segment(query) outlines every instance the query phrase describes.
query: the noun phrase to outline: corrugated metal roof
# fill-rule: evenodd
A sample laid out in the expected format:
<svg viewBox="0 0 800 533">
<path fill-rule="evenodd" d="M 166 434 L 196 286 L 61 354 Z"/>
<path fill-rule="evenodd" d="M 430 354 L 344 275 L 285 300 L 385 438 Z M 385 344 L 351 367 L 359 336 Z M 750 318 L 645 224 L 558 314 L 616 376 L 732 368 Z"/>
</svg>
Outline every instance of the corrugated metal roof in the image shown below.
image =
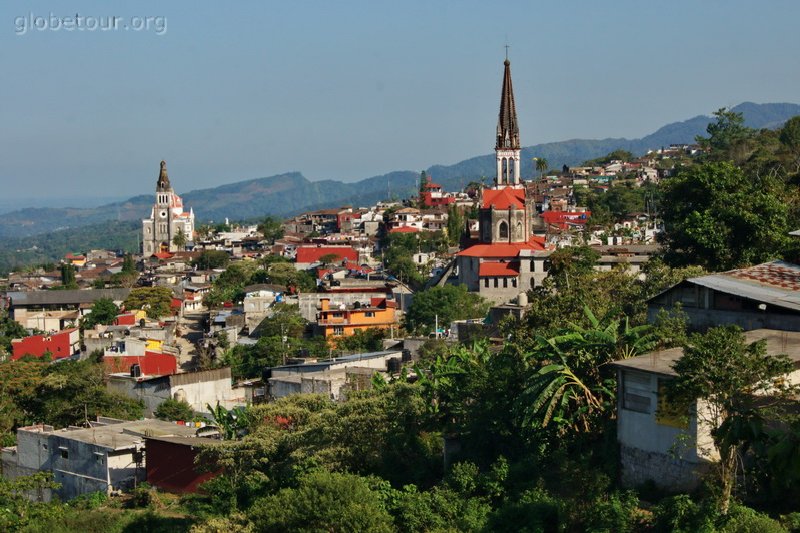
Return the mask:
<svg viewBox="0 0 800 533">
<path fill-rule="evenodd" d="M 101 298 L 109 298 L 115 301 L 121 301 L 126 299 L 132 289 L 129 288 L 117 288 L 113 289 L 64 290 L 54 290 L 10 292 L 6 295 L 11 298 L 13 306 L 68 304 L 92 303 Z"/>
<path fill-rule="evenodd" d="M 785 308 L 800 311 L 800 266 L 782 261 L 774 261 L 747 268 L 689 279 L 687 281 L 694 284 L 752 300 Z"/>
</svg>

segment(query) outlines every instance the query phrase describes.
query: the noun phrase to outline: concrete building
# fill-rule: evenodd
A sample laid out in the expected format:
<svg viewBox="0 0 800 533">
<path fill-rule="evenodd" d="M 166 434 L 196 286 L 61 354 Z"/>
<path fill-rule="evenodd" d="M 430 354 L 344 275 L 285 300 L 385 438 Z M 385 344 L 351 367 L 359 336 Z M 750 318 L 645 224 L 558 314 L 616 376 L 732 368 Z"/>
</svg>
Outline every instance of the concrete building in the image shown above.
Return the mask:
<svg viewBox="0 0 800 533">
<path fill-rule="evenodd" d="M 701 401 L 690 408 L 689 414 L 677 412 L 676 407 L 669 404 L 666 397 L 666 385 L 677 375 L 672 367 L 683 354 L 683 348 L 673 348 L 615 362 L 618 388 L 617 401 L 617 436 L 620 447 L 621 475 L 624 486 L 634 487 L 651 480 L 664 489 L 683 491 L 690 490 L 695 487 L 700 477 L 718 457 L 714 449 L 709 427 L 701 420 L 695 415 L 706 407 Z M 787 378 L 792 384 L 800 381 L 800 333 L 765 329 L 747 331 L 745 335 L 747 343 L 764 340 L 768 355 L 786 354 L 795 364 L 795 370 Z"/>
<path fill-rule="evenodd" d="M 52 493 L 63 500 L 94 492 L 110 493 L 132 489 L 137 482 L 145 481 L 144 436 L 195 436 L 197 431 L 194 427 L 183 426 L 158 420 L 125 421 L 101 417 L 88 428 L 73 427 L 57 430 L 44 424 L 17 429 L 17 446 L 2 448 L 3 477 L 10 479 L 43 471 L 52 472 L 56 483 L 61 485 Z M 44 500 L 50 500 L 47 493 Z"/>
<path fill-rule="evenodd" d="M 8 292 L 6 300 L 10 316 L 26 328 L 48 331 L 58 331 L 64 329 L 70 325 L 77 325 L 78 320 L 90 312 L 92 304 L 100 298 L 109 298 L 117 305 L 121 304 L 129 294 L 131 289 L 127 288 L 115 289 L 59 290 L 26 291 L 22 292 Z"/>
<path fill-rule="evenodd" d="M 149 218 L 142 221 L 142 251 L 145 256 L 166 252 L 172 252 L 183 250 L 185 245 L 180 246 L 175 243 L 175 237 L 179 234 L 183 235 L 185 243 L 193 242 L 194 238 L 194 229 L 195 217 L 193 211 L 185 212 L 182 199 L 174 191 L 170 183 L 166 167 L 166 162 L 162 160 L 160 164 L 160 171 L 156 188 L 156 199 Z"/>
<path fill-rule="evenodd" d="M 216 369 L 152 377 L 134 377 L 127 373 L 111 374 L 106 387 L 110 391 L 140 400 L 144 403 L 146 416 L 152 416 L 159 405 L 168 399 L 182 400 L 187 402 L 196 413 L 208 413 L 207 405 L 215 406 L 218 402 L 227 409 L 246 404 L 244 389 L 233 388 L 230 366 Z"/>
<path fill-rule="evenodd" d="M 12 347 L 12 353 L 11 360 L 17 360 L 26 356 L 31 356 L 40 358 L 48 354 L 52 360 L 62 359 L 70 357 L 80 352 L 80 336 L 78 328 L 69 328 L 53 334 L 41 335 L 34 335 L 19 339 L 14 339 L 11 341 Z"/>
<path fill-rule="evenodd" d="M 274 400 L 286 396 L 303 393 L 311 393 L 324 394 L 335 400 L 343 398 L 348 390 L 361 390 L 371 387 L 371 377 L 376 373 L 398 372 L 405 356 L 406 362 L 410 358 L 404 355 L 402 350 L 390 350 L 386 351 L 357 354 L 321 361 L 316 361 L 293 365 L 287 365 L 266 369 L 264 375 L 268 397 Z"/>
<path fill-rule="evenodd" d="M 373 329 L 387 330 L 399 327 L 399 319 L 396 309 L 395 301 L 382 297 L 372 297 L 368 301 L 355 303 L 349 306 L 342 304 L 336 307 L 330 307 L 330 299 L 324 297 L 320 301 L 321 308 L 316 321 L 316 329 L 330 342 L 334 344 L 340 338 L 351 336 L 357 332 Z"/>
<path fill-rule="evenodd" d="M 648 300 L 648 320 L 652 323 L 660 310 L 670 310 L 678 303 L 689 318 L 689 324 L 692 329 L 701 330 L 721 324 L 735 324 L 746 330 L 768 328 L 791 331 L 800 331 L 800 265 L 779 261 L 774 261 L 741 269 L 688 279 L 678 284 Z"/>
</svg>

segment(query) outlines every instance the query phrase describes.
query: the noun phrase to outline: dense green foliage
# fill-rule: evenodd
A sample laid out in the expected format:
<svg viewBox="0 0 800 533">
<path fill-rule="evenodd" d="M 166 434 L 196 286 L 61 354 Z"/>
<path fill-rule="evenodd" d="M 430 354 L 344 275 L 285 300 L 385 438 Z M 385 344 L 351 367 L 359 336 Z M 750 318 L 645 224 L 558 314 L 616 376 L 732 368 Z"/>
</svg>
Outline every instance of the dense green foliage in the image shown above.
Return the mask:
<svg viewBox="0 0 800 533">
<path fill-rule="evenodd" d="M 91 311 L 84 319 L 82 325 L 86 328 L 92 328 L 98 324 L 102 324 L 106 325 L 111 324 L 119 313 L 119 309 L 110 298 L 100 298 L 93 303 Z"/>
<path fill-rule="evenodd" d="M 103 365 L 90 360 L 78 361 L 67 360 L 52 364 L 36 360 L 24 360 L 0 363 L 0 428 L 5 438 L 10 430 L 19 426 L 43 421 L 57 427 L 80 424 L 99 415 L 128 419 L 141 418 L 142 408 L 140 402 L 106 391 Z"/>
<path fill-rule="evenodd" d="M 136 309 L 141 309 L 145 311 L 148 317 L 155 319 L 171 315 L 172 291 L 166 287 L 140 287 L 132 289 L 127 298 L 123 301 L 123 305 L 127 310 Z"/>
<path fill-rule="evenodd" d="M 186 421 L 193 420 L 195 417 L 194 413 L 191 407 L 186 401 L 176 400 L 170 398 L 162 402 L 154 412 L 154 416 L 159 419 L 169 421 Z"/>
<path fill-rule="evenodd" d="M 405 327 L 409 332 L 426 333 L 432 332 L 437 318 L 441 328 L 447 328 L 452 321 L 456 320 L 480 318 L 484 318 L 490 305 L 479 294 L 467 292 L 466 287 L 447 284 L 441 287 L 434 287 L 425 291 L 415 294 L 412 304 L 405 315 Z"/>
</svg>

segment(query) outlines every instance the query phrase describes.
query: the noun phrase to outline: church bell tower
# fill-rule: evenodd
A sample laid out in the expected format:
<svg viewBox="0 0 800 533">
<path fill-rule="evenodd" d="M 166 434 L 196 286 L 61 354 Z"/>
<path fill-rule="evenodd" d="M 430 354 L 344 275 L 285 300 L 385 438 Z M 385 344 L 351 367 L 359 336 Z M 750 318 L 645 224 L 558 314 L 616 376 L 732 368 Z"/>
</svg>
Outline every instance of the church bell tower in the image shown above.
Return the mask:
<svg viewBox="0 0 800 533">
<path fill-rule="evenodd" d="M 507 57 L 504 62 L 504 72 L 499 113 L 496 136 L 496 163 L 497 169 L 495 181 L 495 186 L 520 186 L 520 149 L 519 130 L 512 84 L 510 62 Z"/>
</svg>

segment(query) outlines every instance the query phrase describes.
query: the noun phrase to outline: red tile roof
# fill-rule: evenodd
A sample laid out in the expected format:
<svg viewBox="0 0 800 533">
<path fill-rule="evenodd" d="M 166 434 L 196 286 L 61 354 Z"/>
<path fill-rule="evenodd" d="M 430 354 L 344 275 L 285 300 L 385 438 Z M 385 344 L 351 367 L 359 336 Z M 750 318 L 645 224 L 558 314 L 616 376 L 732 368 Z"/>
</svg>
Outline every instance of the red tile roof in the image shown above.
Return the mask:
<svg viewBox="0 0 800 533">
<path fill-rule="evenodd" d="M 420 232 L 418 231 L 420 230 L 415 227 L 411 226 L 399 226 L 401 227 L 396 227 L 391 229 L 388 233 L 415 233 Z"/>
<path fill-rule="evenodd" d="M 483 191 L 483 208 L 487 208 L 491 206 L 497 209 L 508 209 L 512 207 L 523 209 L 525 201 L 525 190 L 521 188 L 516 188 L 508 186 L 500 189 L 487 189 Z"/>
<path fill-rule="evenodd" d="M 544 238 L 538 237 L 532 237 L 528 242 L 510 243 L 476 244 L 456 254 L 460 256 L 477 257 L 494 258 L 517 257 L 522 250 L 542 251 L 546 250 Z"/>
<path fill-rule="evenodd" d="M 479 267 L 479 277 L 515 277 L 519 275 L 519 263 L 503 262 L 482 262 Z"/>
<path fill-rule="evenodd" d="M 296 259 L 296 263 L 314 263 L 319 261 L 322 256 L 333 254 L 339 257 L 339 260 L 346 259 L 357 261 L 358 257 L 358 252 L 350 246 L 329 246 L 325 247 L 307 246 L 302 246 L 297 248 Z"/>
</svg>

